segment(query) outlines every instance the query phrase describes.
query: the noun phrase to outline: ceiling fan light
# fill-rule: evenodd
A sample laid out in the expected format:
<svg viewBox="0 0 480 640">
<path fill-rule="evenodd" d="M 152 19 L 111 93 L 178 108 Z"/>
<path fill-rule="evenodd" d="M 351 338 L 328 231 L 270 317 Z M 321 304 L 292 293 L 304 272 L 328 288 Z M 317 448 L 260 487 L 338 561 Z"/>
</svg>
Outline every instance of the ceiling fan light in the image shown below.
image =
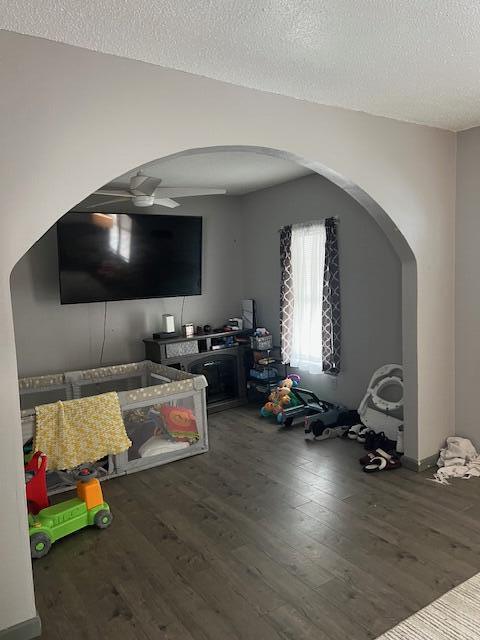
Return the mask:
<svg viewBox="0 0 480 640">
<path fill-rule="evenodd" d="M 154 203 L 154 196 L 142 195 L 140 196 L 135 196 L 133 199 L 133 204 L 138 207 L 148 207 L 153 205 Z"/>
</svg>

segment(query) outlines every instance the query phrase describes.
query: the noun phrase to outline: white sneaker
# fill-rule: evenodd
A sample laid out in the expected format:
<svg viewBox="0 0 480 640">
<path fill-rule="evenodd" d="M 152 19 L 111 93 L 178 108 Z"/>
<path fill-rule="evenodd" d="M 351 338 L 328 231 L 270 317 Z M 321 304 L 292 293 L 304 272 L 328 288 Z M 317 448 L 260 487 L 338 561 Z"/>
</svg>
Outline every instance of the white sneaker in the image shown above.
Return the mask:
<svg viewBox="0 0 480 640">
<path fill-rule="evenodd" d="M 360 429 L 364 426 L 361 424 L 357 424 L 350 427 L 350 428 L 348 432 L 348 438 L 352 440 L 357 440 L 358 438 L 359 433 Z"/>
<path fill-rule="evenodd" d="M 357 440 L 359 443 L 364 444 L 366 441 L 366 434 L 368 433 L 369 429 L 369 428 L 363 425 L 362 425 L 358 433 Z"/>
</svg>

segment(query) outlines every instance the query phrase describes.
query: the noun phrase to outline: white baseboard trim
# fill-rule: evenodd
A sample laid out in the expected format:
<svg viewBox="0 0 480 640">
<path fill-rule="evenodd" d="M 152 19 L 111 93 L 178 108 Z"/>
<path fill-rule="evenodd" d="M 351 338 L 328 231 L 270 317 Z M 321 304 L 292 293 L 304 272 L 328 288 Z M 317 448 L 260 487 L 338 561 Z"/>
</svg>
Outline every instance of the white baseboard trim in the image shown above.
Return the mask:
<svg viewBox="0 0 480 640">
<path fill-rule="evenodd" d="M 33 640 L 41 637 L 41 620 L 37 613 L 35 617 L 24 621 L 6 629 L 0 630 L 0 640 Z"/>
</svg>

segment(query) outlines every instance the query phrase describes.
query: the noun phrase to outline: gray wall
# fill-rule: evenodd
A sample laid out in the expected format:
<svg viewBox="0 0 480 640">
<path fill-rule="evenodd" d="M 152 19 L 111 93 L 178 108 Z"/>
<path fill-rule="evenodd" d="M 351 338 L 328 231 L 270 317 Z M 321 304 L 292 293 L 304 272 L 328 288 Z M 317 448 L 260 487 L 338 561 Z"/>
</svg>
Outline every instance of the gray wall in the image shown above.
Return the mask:
<svg viewBox="0 0 480 640">
<path fill-rule="evenodd" d="M 325 399 L 342 402 L 351 407 L 357 407 L 373 371 L 382 364 L 401 361 L 401 265 L 392 247 L 371 216 L 346 193 L 317 174 L 241 197 L 211 197 L 184 199 L 177 213 L 204 215 L 204 295 L 186 298 L 183 319 L 198 324 L 220 324 L 228 317 L 239 313 L 239 302 L 242 297 L 253 297 L 257 302 L 258 322 L 274 332 L 275 342 L 279 344 L 279 227 L 285 224 L 309 220 L 319 217 L 338 216 L 342 299 L 342 372 L 339 377 L 302 375 L 303 385 L 315 390 Z M 19 372 L 21 376 L 98 366 L 103 338 L 104 304 L 59 305 L 56 235 L 53 227 L 19 262 L 12 273 L 11 283 Z M 162 313 L 174 313 L 179 324 L 183 298 L 109 302 L 107 308 L 107 328 L 103 364 L 109 364 L 143 359 L 143 338 L 158 329 Z"/>
<path fill-rule="evenodd" d="M 60 305 L 59 299 L 56 233 L 53 226 L 16 265 L 11 275 L 11 287 L 19 374 L 22 376 L 99 366 L 103 337 L 104 303 Z M 238 199 L 221 196 L 184 199 L 174 213 L 203 216 L 203 275 L 202 296 L 185 297 L 183 321 L 198 324 L 223 324 L 226 318 L 239 314 L 242 295 L 242 254 L 239 240 L 242 234 Z M 173 313 L 179 326 L 183 298 L 109 302 L 107 306 L 107 328 L 103 364 L 110 364 L 141 360 L 144 356 L 142 339 L 161 329 L 161 317 L 163 313 Z"/>
<path fill-rule="evenodd" d="M 342 373 L 336 378 L 324 375 L 309 376 L 301 373 L 303 386 L 317 391 L 324 399 L 345 403 L 349 408 L 358 406 L 373 371 L 383 364 L 402 361 L 401 299 L 401 264 L 389 241 L 369 214 L 347 194 L 328 180 L 316 175 L 292 181 L 279 186 L 253 193 L 243 197 L 245 245 L 245 296 L 257 300 L 258 323 L 272 329 L 277 345 L 279 340 L 279 296 L 280 278 L 278 229 L 283 225 L 338 215 L 342 314 Z"/>
<path fill-rule="evenodd" d="M 456 392 L 455 400 L 456 414 L 456 425 L 452 425 L 452 433 L 470 438 L 479 449 L 480 447 L 479 383 L 480 359 L 480 184 L 479 175 L 480 153 L 480 128 L 475 128 L 458 134 L 457 161 L 457 191 L 456 214 L 456 263 L 455 267 L 456 287 L 456 350 L 455 380 Z"/>
</svg>

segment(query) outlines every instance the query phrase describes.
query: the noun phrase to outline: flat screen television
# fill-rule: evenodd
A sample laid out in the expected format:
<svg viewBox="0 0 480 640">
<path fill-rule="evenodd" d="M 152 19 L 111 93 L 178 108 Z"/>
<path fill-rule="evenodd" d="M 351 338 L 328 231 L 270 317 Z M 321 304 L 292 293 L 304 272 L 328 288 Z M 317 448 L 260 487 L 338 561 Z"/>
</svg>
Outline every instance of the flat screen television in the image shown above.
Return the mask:
<svg viewBox="0 0 480 640">
<path fill-rule="evenodd" d="M 202 255 L 202 218 L 191 216 L 155 215 L 70 212 L 57 221 L 60 291 L 61 304 L 97 302 L 148 298 L 201 295 Z"/>
</svg>

